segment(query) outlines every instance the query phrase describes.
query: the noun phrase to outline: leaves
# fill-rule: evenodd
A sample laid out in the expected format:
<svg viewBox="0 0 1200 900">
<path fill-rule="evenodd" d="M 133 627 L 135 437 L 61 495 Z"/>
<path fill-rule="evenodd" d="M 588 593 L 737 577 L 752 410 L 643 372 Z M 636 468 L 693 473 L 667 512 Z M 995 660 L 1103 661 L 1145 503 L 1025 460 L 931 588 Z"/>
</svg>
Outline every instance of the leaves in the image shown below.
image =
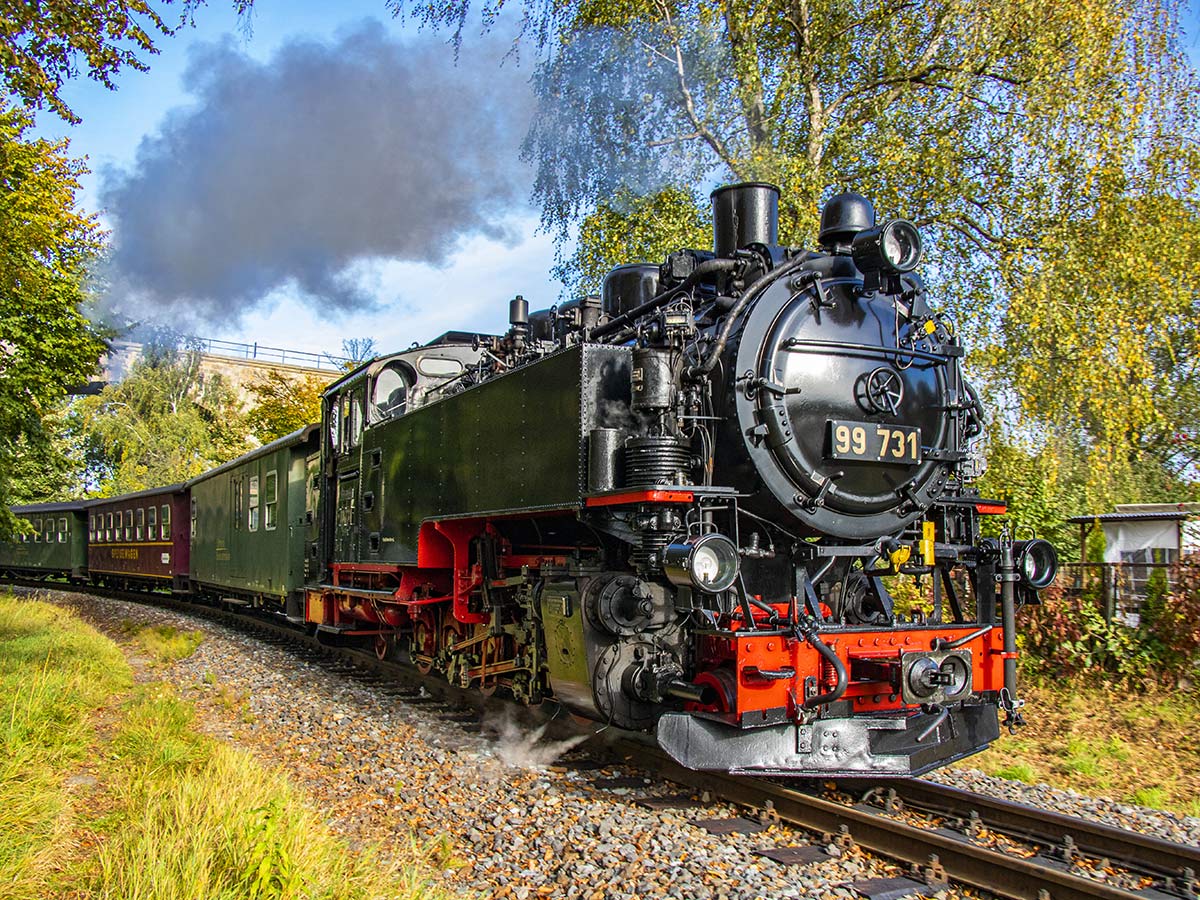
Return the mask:
<svg viewBox="0 0 1200 900">
<path fill-rule="evenodd" d="M 147 70 L 146 56 L 157 52 L 154 42 L 158 36 L 171 34 L 173 29 L 148 0 L 53 0 L 38 2 L 5 1 L 0 4 L 4 25 L 0 30 L 0 81 L 5 93 L 17 97 L 27 108 L 47 108 L 71 123 L 80 121 L 59 95 L 66 81 L 83 73 L 111 89 L 115 87 L 113 79 L 122 69 Z M 182 0 L 180 22 L 190 22 L 193 11 L 205 0 Z M 240 16 L 249 12 L 254 0 L 235 0 L 234 5 Z"/>
<path fill-rule="evenodd" d="M 97 396 L 78 400 L 72 408 L 73 429 L 87 464 L 87 488 L 101 496 L 112 496 L 184 481 L 235 457 L 249 449 L 240 401 L 220 376 L 201 377 L 198 349 L 159 351 L 138 361 L 122 381 L 108 386 Z"/>
<path fill-rule="evenodd" d="M 69 386 L 86 383 L 96 369 L 103 346 L 100 332 L 90 325 L 80 309 L 86 298 L 83 285 L 87 268 L 101 250 L 103 236 L 93 217 L 75 211 L 75 200 L 83 165 L 67 157 L 67 143 L 26 138 L 31 123 L 28 114 L 0 103 L 0 534 L 12 526 L 7 512 L 9 483 L 16 451 L 42 444 L 41 417 L 53 408 Z"/>
<path fill-rule="evenodd" d="M 246 386 L 254 398 L 254 408 L 247 414 L 246 423 L 250 432 L 263 445 L 320 420 L 321 414 L 321 396 L 328 382 L 315 376 L 297 379 L 277 370 L 272 370 Z"/>
<path fill-rule="evenodd" d="M 968 361 L 995 411 L 992 491 L 1011 498 L 1022 522 L 1052 529 L 1069 499 L 1075 513 L 1120 502 L 1195 495 L 1200 462 L 1200 323 L 1198 197 L 1200 92 L 1181 45 L 1180 0 L 1017 0 L 1000 4 L 979 0 L 746 2 L 588 0 L 561 5 L 524 0 L 525 39 L 541 51 L 534 81 L 539 106 L 523 152 L 536 166 L 535 198 L 563 253 L 578 222 L 580 239 L 556 269 L 573 293 L 594 290 L 608 268 L 638 258 L 658 260 L 683 245 L 705 247 L 703 197 L 690 195 L 691 186 L 722 181 L 769 180 L 782 186 L 780 241 L 812 243 L 821 199 L 845 186 L 870 196 L 882 214 L 910 216 L 926 233 L 926 281 L 976 350 Z M 392 8 L 461 31 L 472 8 L 468 0 L 393 0 Z M 498 6 L 475 6 L 487 28 Z"/>
</svg>

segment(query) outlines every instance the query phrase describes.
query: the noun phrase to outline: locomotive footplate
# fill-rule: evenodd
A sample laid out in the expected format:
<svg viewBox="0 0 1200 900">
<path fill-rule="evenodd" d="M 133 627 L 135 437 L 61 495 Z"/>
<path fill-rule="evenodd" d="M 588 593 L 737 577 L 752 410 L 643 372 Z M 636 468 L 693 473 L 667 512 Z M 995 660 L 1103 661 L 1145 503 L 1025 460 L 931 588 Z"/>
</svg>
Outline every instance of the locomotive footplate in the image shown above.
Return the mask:
<svg viewBox="0 0 1200 900">
<path fill-rule="evenodd" d="M 808 724 L 787 724 L 744 730 L 686 713 L 669 712 L 659 719 L 656 734 L 658 744 L 679 763 L 691 769 L 727 771 L 738 774 L 786 774 L 803 771 L 819 776 L 895 777 L 916 775 L 980 751 L 999 737 L 999 721 L 993 704 L 954 707 L 938 722 L 941 713 L 820 719 Z"/>
</svg>

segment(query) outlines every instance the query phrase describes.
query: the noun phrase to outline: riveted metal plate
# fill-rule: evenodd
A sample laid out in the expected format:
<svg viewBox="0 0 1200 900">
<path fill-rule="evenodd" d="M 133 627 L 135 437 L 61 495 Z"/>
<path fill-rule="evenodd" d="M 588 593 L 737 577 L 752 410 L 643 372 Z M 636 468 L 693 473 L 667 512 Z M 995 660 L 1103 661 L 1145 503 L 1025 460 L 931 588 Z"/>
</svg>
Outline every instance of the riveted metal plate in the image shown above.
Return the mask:
<svg viewBox="0 0 1200 900">
<path fill-rule="evenodd" d="M 699 827 L 715 835 L 724 835 L 737 833 L 744 834 L 751 834 L 765 830 L 765 826 L 761 823 L 742 817 L 735 817 L 731 818 L 722 818 L 690 820 L 689 824 Z"/>
<path fill-rule="evenodd" d="M 830 858 L 823 848 L 809 845 L 804 846 L 792 846 L 769 848 L 765 848 L 753 851 L 754 855 L 763 857 L 785 866 L 810 864 L 814 862 L 824 861 Z"/>
</svg>

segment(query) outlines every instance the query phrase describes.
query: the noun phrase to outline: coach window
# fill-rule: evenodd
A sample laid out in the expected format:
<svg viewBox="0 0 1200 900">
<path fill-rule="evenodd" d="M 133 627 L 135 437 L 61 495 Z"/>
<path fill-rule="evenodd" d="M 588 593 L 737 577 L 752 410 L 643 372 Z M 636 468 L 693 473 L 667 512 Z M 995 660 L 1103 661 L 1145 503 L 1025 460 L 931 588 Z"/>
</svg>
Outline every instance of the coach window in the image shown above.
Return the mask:
<svg viewBox="0 0 1200 900">
<path fill-rule="evenodd" d="M 89 541 L 96 541 L 95 530 L 96 525 L 95 518 L 95 514 L 90 514 L 88 521 L 88 533 Z"/>
<path fill-rule="evenodd" d="M 250 476 L 249 481 L 248 514 L 248 527 L 251 532 L 257 531 L 259 526 L 259 476 Z"/>
<path fill-rule="evenodd" d="M 54 536 L 55 526 L 53 518 L 47 518 L 44 523 L 44 541 L 51 544 L 54 540 Z"/>
<path fill-rule="evenodd" d="M 107 515 L 106 535 L 105 540 L 111 543 L 114 539 L 114 514 L 110 511 Z"/>
<path fill-rule="evenodd" d="M 140 542 L 145 539 L 145 508 L 138 508 L 136 511 L 136 540 Z"/>
<path fill-rule="evenodd" d="M 156 507 L 152 506 L 146 509 L 147 519 L 147 529 L 146 527 L 147 538 L 150 542 L 158 540 L 157 518 L 157 511 Z"/>
<path fill-rule="evenodd" d="M 412 385 L 412 379 L 405 365 L 393 363 L 381 370 L 376 377 L 372 395 L 371 423 L 376 423 L 404 413 L 407 405 L 407 397 Z"/>
<path fill-rule="evenodd" d="M 128 542 L 133 539 L 133 510 L 127 509 L 124 513 L 124 540 Z"/>
<path fill-rule="evenodd" d="M 275 530 L 277 526 L 277 472 L 271 471 L 264 476 L 263 493 L 264 515 L 264 526 L 266 530 Z"/>
<path fill-rule="evenodd" d="M 244 508 L 244 490 L 243 479 L 239 477 L 232 480 L 233 500 L 233 522 L 235 530 L 241 530 L 242 526 L 242 519 Z"/>
<path fill-rule="evenodd" d="M 33 541 L 40 544 L 42 537 L 43 520 L 39 519 L 34 521 L 33 522 L 34 528 Z"/>
<path fill-rule="evenodd" d="M 68 528 L 68 523 L 66 518 L 59 518 L 58 540 L 61 544 L 67 542 Z"/>
<path fill-rule="evenodd" d="M 161 506 L 161 540 L 165 541 L 170 540 L 170 506 L 166 504 Z M 194 509 L 194 500 L 193 502 L 193 511 Z M 194 535 L 194 527 L 193 529 L 193 537 Z"/>
<path fill-rule="evenodd" d="M 197 502 L 195 498 L 191 498 L 191 513 L 190 520 L 191 538 L 194 540 L 197 534 Z M 167 526 L 167 521 L 165 516 L 164 519 L 164 530 Z M 167 510 L 165 506 L 163 510 Z"/>
</svg>

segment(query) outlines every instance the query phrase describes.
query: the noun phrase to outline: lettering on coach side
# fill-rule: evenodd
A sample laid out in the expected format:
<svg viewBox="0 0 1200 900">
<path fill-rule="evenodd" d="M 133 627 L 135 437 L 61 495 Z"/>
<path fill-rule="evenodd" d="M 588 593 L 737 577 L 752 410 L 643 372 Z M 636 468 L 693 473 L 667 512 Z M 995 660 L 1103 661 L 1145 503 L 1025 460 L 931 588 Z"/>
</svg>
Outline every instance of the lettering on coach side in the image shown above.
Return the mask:
<svg viewBox="0 0 1200 900">
<path fill-rule="evenodd" d="M 112 548 L 112 558 L 130 561 L 135 561 L 139 559 L 139 552 L 138 548 Z"/>
</svg>

